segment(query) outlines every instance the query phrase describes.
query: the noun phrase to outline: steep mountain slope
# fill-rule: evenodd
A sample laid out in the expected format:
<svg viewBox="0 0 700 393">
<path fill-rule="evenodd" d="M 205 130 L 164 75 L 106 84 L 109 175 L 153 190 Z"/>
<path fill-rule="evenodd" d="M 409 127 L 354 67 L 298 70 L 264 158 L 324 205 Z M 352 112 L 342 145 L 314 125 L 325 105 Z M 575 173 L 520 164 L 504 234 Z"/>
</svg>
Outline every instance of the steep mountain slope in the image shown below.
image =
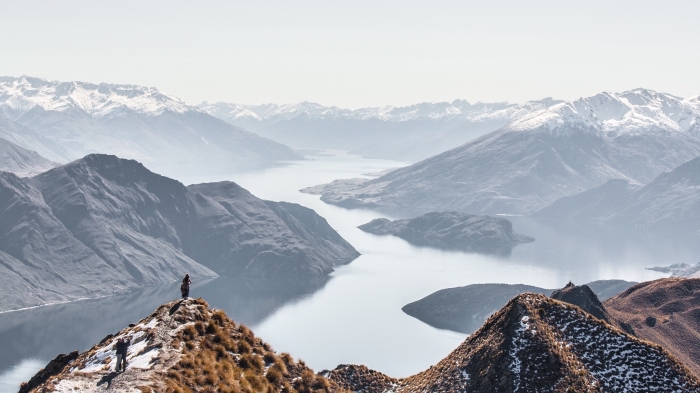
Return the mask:
<svg viewBox="0 0 700 393">
<path fill-rule="evenodd" d="M 0 138 L 0 171 L 11 172 L 23 177 L 38 174 L 57 166 L 58 164 L 45 158 L 33 151 L 25 149 L 15 144 L 4 139 Z"/>
<path fill-rule="evenodd" d="M 18 78 L 0 77 L 0 113 L 9 119 L 28 127 L 65 148 L 73 159 L 92 153 L 109 153 L 142 161 L 150 168 L 171 174 L 190 169 L 227 170 L 262 164 L 274 160 L 290 160 L 303 158 L 290 148 L 226 123 L 159 91 L 158 89 L 131 85 L 93 84 L 81 82 L 59 82 L 23 76 Z"/>
<path fill-rule="evenodd" d="M 337 385 L 314 373 L 301 361 L 296 361 L 287 353 L 279 355 L 245 326 L 234 323 L 223 311 L 213 310 L 201 299 L 165 303 L 149 316 L 115 334 L 111 334 L 82 354 L 59 355 L 44 372 L 40 372 L 20 388 L 20 393 L 37 392 L 93 392 L 107 390 L 125 392 L 189 392 L 193 391 L 212 392 L 341 392 Z M 124 373 L 115 372 L 116 365 L 115 344 L 121 337 L 132 341 L 127 354 L 128 364 Z"/>
<path fill-rule="evenodd" d="M 9 173 L 0 174 L 0 251 L 12 257 L 7 264 L 0 265 L 0 270 L 19 276 L 24 289 L 19 295 L 31 294 L 24 303 L 16 304 L 4 298 L 0 304 L 5 309 L 66 299 L 112 293 L 143 285 L 170 282 L 189 272 L 195 276 L 216 276 L 212 269 L 220 274 L 263 276 L 297 275 L 310 276 L 328 274 L 335 264 L 348 262 L 360 255 L 330 227 L 325 220 L 310 210 L 297 205 L 262 201 L 231 182 L 191 186 L 191 190 L 179 182 L 150 172 L 138 162 L 105 155 L 92 155 L 28 179 L 21 179 Z M 54 293 L 36 299 L 35 290 Z"/>
<path fill-rule="evenodd" d="M 404 379 L 396 380 L 396 386 L 384 392 L 541 392 L 545 391 L 564 392 L 568 391 L 579 392 L 690 392 L 700 390 L 700 381 L 661 347 L 636 339 L 575 307 L 538 294 L 526 293 L 514 298 L 447 357 L 426 371 Z M 344 372 L 325 374 L 331 379 L 337 376 L 339 385 L 353 387 L 353 382 L 342 379 Z"/>
<path fill-rule="evenodd" d="M 456 100 L 452 102 L 424 103 L 403 107 L 364 108 L 353 110 L 325 106 L 307 102 L 283 105 L 270 104 L 258 105 L 245 105 L 225 103 L 201 103 L 199 108 L 216 117 L 294 147 L 341 150 L 368 157 L 385 158 L 403 161 L 418 161 L 460 145 L 484 133 L 497 129 L 515 119 L 537 110 L 543 109 L 560 102 L 550 98 L 521 104 L 495 103 L 481 103 L 471 104 L 464 100 Z"/>
<path fill-rule="evenodd" d="M 686 230 L 695 231 L 700 229 L 700 157 L 691 160 L 666 173 L 661 174 L 644 187 L 635 187 L 622 180 L 612 180 L 601 186 L 577 195 L 562 198 L 534 214 L 535 217 L 560 219 L 587 220 L 594 220 L 621 225 L 632 225 L 637 227 L 654 228 L 670 230 Z"/>
<path fill-rule="evenodd" d="M 683 99 L 647 90 L 639 89 L 618 94 L 602 93 L 595 96 L 559 104 L 525 116 L 500 129 L 459 147 L 410 166 L 389 173 L 376 179 L 337 181 L 320 189 L 324 202 L 347 207 L 365 207 L 390 209 L 455 210 L 471 213 L 495 213 L 528 214 L 543 208 L 559 198 L 577 194 L 613 179 L 623 179 L 633 183 L 646 184 L 660 174 L 700 155 L 700 103 L 693 99 Z M 317 186 L 306 192 L 320 192 Z"/>
<path fill-rule="evenodd" d="M 700 279 L 672 278 L 666 278 L 638 284 L 603 303 L 613 319 L 629 324 L 634 330 L 636 336 L 661 345 L 680 360 L 694 372 L 696 376 L 700 376 Z"/>
<path fill-rule="evenodd" d="M 22 125 L 12 121 L 0 115 L 0 137 L 25 149 L 35 151 L 42 156 L 52 161 L 60 163 L 65 163 L 71 160 L 71 154 L 63 147 L 57 143 Z"/>
<path fill-rule="evenodd" d="M 443 249 L 508 255 L 514 246 L 521 243 L 532 242 L 533 238 L 515 233 L 512 228 L 512 223 L 503 218 L 470 215 L 457 212 L 432 212 L 415 218 L 391 221 L 384 218 L 377 219 L 357 227 L 366 232 L 381 235 L 393 235 L 401 238 L 412 244 Z"/>
</svg>

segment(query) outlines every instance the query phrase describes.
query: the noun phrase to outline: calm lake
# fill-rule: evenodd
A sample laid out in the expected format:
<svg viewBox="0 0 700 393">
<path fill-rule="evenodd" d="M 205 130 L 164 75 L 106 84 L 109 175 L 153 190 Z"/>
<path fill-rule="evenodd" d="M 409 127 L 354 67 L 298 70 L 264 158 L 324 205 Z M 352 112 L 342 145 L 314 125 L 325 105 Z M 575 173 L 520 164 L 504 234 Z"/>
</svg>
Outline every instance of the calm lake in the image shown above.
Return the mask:
<svg viewBox="0 0 700 393">
<path fill-rule="evenodd" d="M 235 321 L 246 324 L 279 352 L 284 351 L 304 360 L 317 371 L 346 363 L 361 363 L 395 377 L 407 376 L 427 368 L 445 356 L 464 339 L 465 335 L 433 328 L 403 313 L 401 307 L 440 289 L 476 283 L 522 283 L 547 288 L 563 287 L 569 280 L 579 284 L 601 279 L 650 280 L 664 275 L 643 268 L 677 263 L 696 263 L 700 252 L 697 242 L 677 236 L 663 237 L 639 234 L 624 234 L 610 229 L 546 225 L 523 217 L 510 217 L 517 232 L 534 237 L 536 242 L 517 246 L 508 257 L 442 251 L 412 246 L 399 238 L 370 235 L 355 228 L 375 218 L 409 216 L 408 212 L 389 215 L 367 210 L 348 210 L 325 204 L 315 195 L 301 194 L 298 189 L 342 178 L 359 177 L 407 164 L 392 161 L 367 159 L 342 155 L 309 155 L 309 160 L 249 173 L 231 175 L 227 179 L 206 177 L 179 179 L 187 184 L 231 179 L 263 199 L 298 203 L 315 210 L 363 255 L 359 259 L 337 269 L 330 277 L 312 280 L 246 280 L 224 277 L 194 284 L 190 295 L 204 298 L 213 306 L 225 310 Z M 26 380 L 58 354 L 87 349 L 104 337 L 150 314 L 157 306 L 178 296 L 178 284 L 148 288 L 123 296 L 81 301 L 0 314 L 0 345 L 3 349 L 0 365 L 0 391 L 15 392 L 19 383 Z"/>
</svg>

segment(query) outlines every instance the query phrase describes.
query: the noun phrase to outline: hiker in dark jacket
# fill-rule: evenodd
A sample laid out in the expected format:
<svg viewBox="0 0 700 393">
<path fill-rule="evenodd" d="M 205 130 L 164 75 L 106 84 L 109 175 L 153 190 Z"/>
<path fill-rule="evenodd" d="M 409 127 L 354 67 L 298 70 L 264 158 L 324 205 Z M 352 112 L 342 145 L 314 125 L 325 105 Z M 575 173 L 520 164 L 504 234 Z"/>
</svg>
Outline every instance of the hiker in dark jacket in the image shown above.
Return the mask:
<svg viewBox="0 0 700 393">
<path fill-rule="evenodd" d="M 116 343 L 116 372 L 120 372 L 120 366 L 125 353 L 124 348 L 124 342 L 123 338 L 119 338 Z"/>
<path fill-rule="evenodd" d="M 180 287 L 183 300 L 184 299 L 185 299 L 189 296 L 189 292 L 191 281 L 189 275 L 190 274 L 186 274 L 182 281 L 181 287 Z"/>
<path fill-rule="evenodd" d="M 117 372 L 121 371 L 125 371 L 127 364 L 127 359 L 128 349 L 130 345 L 130 339 L 119 338 L 116 344 L 116 349 L 117 361 L 116 370 Z"/>
</svg>

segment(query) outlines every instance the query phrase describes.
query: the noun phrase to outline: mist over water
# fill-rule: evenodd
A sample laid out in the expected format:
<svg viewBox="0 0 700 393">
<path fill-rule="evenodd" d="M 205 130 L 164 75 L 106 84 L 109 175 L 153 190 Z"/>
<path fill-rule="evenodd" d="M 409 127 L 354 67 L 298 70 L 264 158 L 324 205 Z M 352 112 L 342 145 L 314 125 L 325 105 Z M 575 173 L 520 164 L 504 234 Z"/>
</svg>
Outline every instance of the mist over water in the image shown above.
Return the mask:
<svg viewBox="0 0 700 393">
<path fill-rule="evenodd" d="M 559 288 L 571 280 L 578 284 L 600 279 L 648 280 L 664 276 L 643 268 L 674 263 L 695 263 L 700 252 L 697 243 L 677 235 L 665 236 L 622 232 L 608 228 L 542 223 L 523 217 L 506 217 L 514 222 L 514 231 L 536 238 L 535 242 L 516 246 L 509 256 L 469 254 L 416 247 L 396 237 L 370 235 L 356 227 L 378 217 L 396 218 L 410 216 L 416 212 L 393 212 L 389 214 L 366 210 L 349 210 L 322 203 L 317 195 L 302 194 L 297 190 L 306 187 L 407 165 L 396 161 L 366 159 L 344 155 L 315 155 L 306 160 L 252 172 L 213 177 L 204 174 L 178 179 L 187 184 L 225 180 L 233 180 L 260 198 L 298 203 L 313 209 L 320 215 L 363 255 L 325 278 L 274 280 L 223 277 L 207 282 L 194 283 L 191 295 L 204 298 L 213 306 L 225 310 L 235 321 L 251 326 L 256 334 L 280 352 L 284 351 L 304 360 L 315 370 L 330 369 L 342 363 L 361 363 L 395 377 L 403 377 L 425 369 L 445 356 L 465 339 L 465 334 L 435 329 L 403 313 L 401 307 L 440 289 L 477 283 L 521 283 L 547 288 Z M 9 391 L 7 387 L 31 376 L 59 353 L 78 349 L 85 350 L 106 336 L 150 314 L 157 306 L 178 297 L 177 283 L 168 286 L 147 288 L 124 296 L 84 301 L 0 314 L 0 343 L 5 353 L 0 362 L 0 390 Z"/>
</svg>

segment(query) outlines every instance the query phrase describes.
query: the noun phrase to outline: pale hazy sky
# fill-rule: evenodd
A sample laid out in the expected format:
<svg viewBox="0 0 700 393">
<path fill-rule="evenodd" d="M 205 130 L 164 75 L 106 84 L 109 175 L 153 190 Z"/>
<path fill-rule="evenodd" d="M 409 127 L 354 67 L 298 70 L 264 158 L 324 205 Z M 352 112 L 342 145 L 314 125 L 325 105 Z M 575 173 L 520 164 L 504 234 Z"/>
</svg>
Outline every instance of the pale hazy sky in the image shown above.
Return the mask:
<svg viewBox="0 0 700 393">
<path fill-rule="evenodd" d="M 550 96 L 569 100 L 603 91 L 617 91 L 645 87 L 686 97 L 700 93 L 700 1 L 421 1 L 352 1 L 117 1 L 3 2 L 0 9 L 0 75 L 18 76 L 24 74 L 52 79 L 137 84 L 157 87 L 194 105 L 204 100 L 247 103 L 311 101 L 345 107 L 404 105 L 424 101 L 450 101 L 457 98 L 473 101 L 522 101 Z"/>
</svg>

